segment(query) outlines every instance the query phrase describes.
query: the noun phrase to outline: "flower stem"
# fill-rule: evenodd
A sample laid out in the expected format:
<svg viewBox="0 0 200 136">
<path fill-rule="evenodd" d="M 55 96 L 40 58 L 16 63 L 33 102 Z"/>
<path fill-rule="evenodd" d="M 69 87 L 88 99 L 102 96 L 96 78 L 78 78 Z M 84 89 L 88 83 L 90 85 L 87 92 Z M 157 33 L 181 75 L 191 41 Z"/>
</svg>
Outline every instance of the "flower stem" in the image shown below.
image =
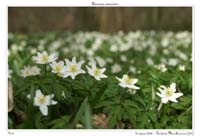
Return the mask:
<svg viewBox="0 0 200 136">
<path fill-rule="evenodd" d="M 47 67 L 46 63 L 44 66 L 44 75 L 46 75 Z"/>
<path fill-rule="evenodd" d="M 152 104 L 154 102 L 155 98 L 155 91 L 152 83 Z"/>
<path fill-rule="evenodd" d="M 93 86 L 95 90 L 96 88 L 96 81 L 97 80 L 93 79 Z"/>
<path fill-rule="evenodd" d="M 120 104 L 124 103 L 124 101 L 126 98 L 126 92 L 127 94 L 126 89 L 125 89 L 121 91 L 123 93 L 120 93 L 121 97 L 120 103 L 122 103 Z"/>
<path fill-rule="evenodd" d="M 158 110 L 159 113 L 163 105 L 162 101 L 159 105 L 157 110 Z"/>
</svg>

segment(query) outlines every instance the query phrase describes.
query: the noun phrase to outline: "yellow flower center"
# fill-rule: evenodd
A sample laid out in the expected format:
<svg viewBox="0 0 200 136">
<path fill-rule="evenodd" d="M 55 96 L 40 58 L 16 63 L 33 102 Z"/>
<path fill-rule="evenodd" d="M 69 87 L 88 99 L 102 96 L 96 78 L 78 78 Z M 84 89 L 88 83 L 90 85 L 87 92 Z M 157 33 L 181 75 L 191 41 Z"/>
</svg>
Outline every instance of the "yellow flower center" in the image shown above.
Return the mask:
<svg viewBox="0 0 200 136">
<path fill-rule="evenodd" d="M 56 72 L 60 72 L 61 70 L 61 66 L 60 65 L 56 65 L 55 68 L 55 69 Z"/>
<path fill-rule="evenodd" d="M 173 92 L 171 88 L 167 88 L 165 92 L 165 94 L 168 98 L 169 97 L 173 95 Z"/>
<path fill-rule="evenodd" d="M 49 56 L 47 55 L 42 55 L 42 61 L 44 62 L 48 62 L 49 58 Z"/>
<path fill-rule="evenodd" d="M 73 63 L 70 67 L 70 71 L 74 73 L 75 72 L 77 71 L 77 66 L 74 64 Z"/>
<path fill-rule="evenodd" d="M 97 76 L 101 73 L 101 70 L 97 68 L 94 70 L 94 75 Z"/>
<path fill-rule="evenodd" d="M 130 85 L 132 83 L 133 79 L 134 78 L 131 78 L 127 76 L 127 77 L 124 78 L 125 83 Z"/>
<path fill-rule="evenodd" d="M 39 99 L 39 101 L 42 105 L 45 101 L 45 96 L 40 96 Z"/>
</svg>

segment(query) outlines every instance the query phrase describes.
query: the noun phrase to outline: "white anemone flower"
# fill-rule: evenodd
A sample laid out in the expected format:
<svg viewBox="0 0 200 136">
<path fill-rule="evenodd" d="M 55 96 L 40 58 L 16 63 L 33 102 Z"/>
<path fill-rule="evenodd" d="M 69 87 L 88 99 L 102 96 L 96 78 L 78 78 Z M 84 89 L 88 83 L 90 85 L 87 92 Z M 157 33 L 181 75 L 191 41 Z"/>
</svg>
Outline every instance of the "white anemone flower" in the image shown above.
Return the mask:
<svg viewBox="0 0 200 136">
<path fill-rule="evenodd" d="M 74 57 L 73 56 L 72 61 L 70 61 L 67 59 L 65 59 L 66 64 L 67 66 L 65 68 L 64 76 L 62 77 L 66 77 L 71 76 L 72 79 L 76 79 L 74 78 L 79 74 L 84 73 L 86 72 L 82 69 L 81 68 L 81 67 L 84 62 L 85 61 L 82 61 L 76 62 L 76 58 Z"/>
<path fill-rule="evenodd" d="M 96 67 L 96 64 L 95 63 L 91 65 L 91 68 L 87 66 L 86 67 L 88 71 L 88 73 L 92 76 L 97 80 L 101 80 L 101 78 L 106 78 L 108 77 L 104 74 L 103 74 L 106 70 L 106 68 L 101 68 L 101 69 Z"/>
<path fill-rule="evenodd" d="M 41 112 L 44 116 L 47 116 L 48 114 L 48 106 L 57 104 L 57 102 L 53 100 L 52 100 L 54 96 L 54 94 L 46 95 L 42 94 L 41 90 L 36 90 L 36 94 L 34 100 L 34 106 L 38 106 Z"/>
<path fill-rule="evenodd" d="M 52 69 L 52 72 L 58 74 L 58 75 L 62 75 L 64 71 L 64 63 L 65 62 L 61 61 L 58 62 L 55 61 L 50 64 L 50 65 Z"/>
<path fill-rule="evenodd" d="M 161 97 L 162 104 L 163 103 L 167 103 L 168 101 L 177 102 L 179 101 L 175 100 L 184 94 L 180 92 L 179 93 L 175 93 L 176 91 L 176 83 L 172 83 L 171 82 L 170 87 L 167 87 L 163 85 L 159 87 L 161 88 L 158 88 L 160 92 L 160 93 L 157 92 L 156 94 L 160 97 Z"/>
<path fill-rule="evenodd" d="M 24 66 L 24 67 L 21 71 L 21 76 L 25 78 L 25 77 L 30 76 L 40 75 L 40 68 L 39 68 L 36 66 Z"/>
<path fill-rule="evenodd" d="M 56 53 L 55 53 L 48 55 L 49 54 L 45 51 L 44 50 L 41 54 L 41 52 L 37 52 L 37 56 L 33 56 L 32 59 L 35 63 L 42 64 L 47 64 L 56 60 L 57 60 L 58 56 Z"/>
<path fill-rule="evenodd" d="M 139 87 L 135 85 L 138 81 L 138 79 L 130 77 L 127 75 L 123 75 L 123 77 L 121 78 L 116 77 L 116 79 L 120 82 L 119 85 L 124 88 L 134 89 L 138 90 L 136 89 L 141 89 Z"/>
</svg>

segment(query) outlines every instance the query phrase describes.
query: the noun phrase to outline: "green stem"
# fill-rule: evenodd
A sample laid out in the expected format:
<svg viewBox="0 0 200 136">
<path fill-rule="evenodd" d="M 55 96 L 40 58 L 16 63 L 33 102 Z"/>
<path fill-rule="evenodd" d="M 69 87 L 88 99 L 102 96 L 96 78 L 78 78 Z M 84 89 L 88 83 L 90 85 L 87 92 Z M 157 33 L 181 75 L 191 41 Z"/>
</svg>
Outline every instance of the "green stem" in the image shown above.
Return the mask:
<svg viewBox="0 0 200 136">
<path fill-rule="evenodd" d="M 90 90 L 90 94 L 92 97 L 95 93 L 96 96 L 97 90 L 96 92 L 97 88 L 97 84 L 96 79 L 93 78 L 93 86 Z"/>
<path fill-rule="evenodd" d="M 94 90 L 96 89 L 96 85 L 97 85 L 95 77 L 93 80 L 93 84 Z"/>
<path fill-rule="evenodd" d="M 153 105 L 155 98 L 155 91 L 152 83 L 152 105 Z"/>
<path fill-rule="evenodd" d="M 159 113 L 163 105 L 163 103 L 161 102 L 158 107 L 158 111 Z"/>
<path fill-rule="evenodd" d="M 30 98 L 32 104 L 33 102 L 35 90 L 34 92 L 34 85 L 32 83 L 31 87 Z"/>
<path fill-rule="evenodd" d="M 126 98 L 126 92 L 127 94 L 126 89 L 125 87 L 124 90 L 120 91 L 123 93 L 120 93 L 121 97 L 120 103 L 122 104 Z"/>
<path fill-rule="evenodd" d="M 46 75 L 47 69 L 47 64 L 44 64 L 44 75 Z"/>
</svg>

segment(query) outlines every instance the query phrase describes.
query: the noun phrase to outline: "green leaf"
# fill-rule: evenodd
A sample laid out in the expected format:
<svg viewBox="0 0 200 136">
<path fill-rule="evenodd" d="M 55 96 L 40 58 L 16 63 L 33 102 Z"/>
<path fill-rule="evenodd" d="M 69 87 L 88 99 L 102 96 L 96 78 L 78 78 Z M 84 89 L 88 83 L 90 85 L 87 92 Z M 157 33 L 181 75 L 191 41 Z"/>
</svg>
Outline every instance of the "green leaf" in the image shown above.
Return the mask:
<svg viewBox="0 0 200 136">
<path fill-rule="evenodd" d="M 138 96 L 139 97 L 135 97 L 134 100 L 138 102 L 140 104 L 146 109 L 146 104 L 144 100 L 145 100 L 145 99 Z"/>
<path fill-rule="evenodd" d="M 109 127 L 112 128 L 113 128 L 122 117 L 120 113 L 121 113 L 121 105 L 115 105 L 117 106 L 113 106 L 110 111 L 109 114 L 110 117 L 109 122 Z"/>
<path fill-rule="evenodd" d="M 52 127 L 50 128 L 57 129 L 64 129 L 68 127 L 70 117 L 66 115 L 64 116 L 63 116 L 60 118 L 52 120 L 50 123 L 47 124 L 50 126 Z"/>
<path fill-rule="evenodd" d="M 145 128 L 145 125 L 149 123 L 148 120 L 148 118 L 147 113 L 143 112 L 140 112 L 138 116 L 138 124 L 139 128 Z"/>
<path fill-rule="evenodd" d="M 107 85 L 105 85 L 107 84 L 103 85 L 97 93 L 93 100 L 92 101 L 92 106 L 95 106 L 99 100 L 101 100 L 102 95 L 103 95 L 106 90 Z"/>
<path fill-rule="evenodd" d="M 127 107 L 132 107 L 138 110 L 140 110 L 140 109 L 136 103 L 130 100 L 125 100 L 123 104 L 125 107 L 129 106 Z"/>
<path fill-rule="evenodd" d="M 76 80 L 75 81 L 74 80 L 72 84 L 73 88 L 73 89 L 80 90 L 87 90 L 86 84 Z"/>
<path fill-rule="evenodd" d="M 82 103 L 74 119 L 72 123 L 72 126 L 75 126 L 77 124 L 84 113 L 88 103 L 88 98 L 86 97 Z"/>
<path fill-rule="evenodd" d="M 41 115 L 42 114 L 38 113 L 34 116 L 35 120 L 35 127 L 38 129 L 42 129 L 43 128 L 44 130 L 45 126 L 42 124 L 41 119 Z"/>
<path fill-rule="evenodd" d="M 137 110 L 134 108 L 130 107 L 126 107 L 124 108 L 125 110 L 129 120 L 133 125 L 133 127 L 136 123 L 137 115 Z"/>
<path fill-rule="evenodd" d="M 157 113 L 154 111 L 148 111 L 147 113 L 149 117 L 151 120 L 152 121 L 155 123 L 156 121 L 157 123 Z"/>
<path fill-rule="evenodd" d="M 98 108 L 110 106 L 116 104 L 115 102 L 110 100 L 111 101 L 102 101 L 102 102 L 97 104 L 94 108 L 97 109 Z"/>
<path fill-rule="evenodd" d="M 90 105 L 88 102 L 85 110 L 85 125 L 86 129 L 91 129 L 92 127 L 91 116 L 91 112 Z"/>
</svg>

